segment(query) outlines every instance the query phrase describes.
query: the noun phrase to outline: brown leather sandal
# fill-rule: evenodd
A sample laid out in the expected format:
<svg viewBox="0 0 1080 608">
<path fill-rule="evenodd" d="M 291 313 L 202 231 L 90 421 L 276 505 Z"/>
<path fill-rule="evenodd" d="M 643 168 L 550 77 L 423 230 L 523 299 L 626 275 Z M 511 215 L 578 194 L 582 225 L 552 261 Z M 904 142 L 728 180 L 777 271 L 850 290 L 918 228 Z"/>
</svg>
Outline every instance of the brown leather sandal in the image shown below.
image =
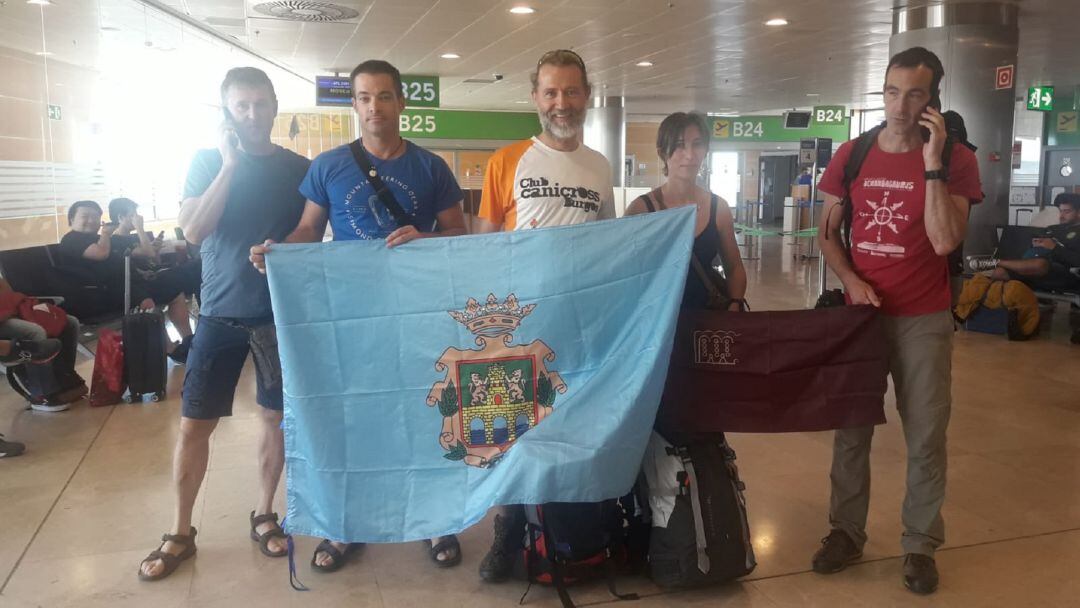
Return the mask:
<svg viewBox="0 0 1080 608">
<path fill-rule="evenodd" d="M 182 562 L 195 555 L 196 547 L 194 539 L 198 531 L 192 526 L 188 535 L 172 535 L 166 534 L 162 536 L 162 543 L 157 550 L 151 552 L 140 564 L 138 576 L 141 581 L 155 581 L 165 578 L 173 573 Z M 156 575 L 145 575 L 142 567 L 148 562 L 160 559 L 164 563 L 164 569 Z M 163 551 L 164 545 L 167 541 L 185 546 L 184 550 L 179 554 L 173 554 Z"/>
<path fill-rule="evenodd" d="M 256 516 L 253 510 L 249 516 L 250 528 L 250 535 L 251 539 L 259 544 L 260 551 L 265 555 L 269 557 L 282 557 L 287 556 L 289 550 L 283 549 L 279 552 L 274 552 L 268 549 L 268 541 L 272 538 L 280 538 L 284 539 L 288 537 L 278 523 L 278 513 L 269 513 Z M 256 531 L 257 527 L 268 522 L 273 523 L 272 527 L 264 533 L 260 534 Z"/>
</svg>

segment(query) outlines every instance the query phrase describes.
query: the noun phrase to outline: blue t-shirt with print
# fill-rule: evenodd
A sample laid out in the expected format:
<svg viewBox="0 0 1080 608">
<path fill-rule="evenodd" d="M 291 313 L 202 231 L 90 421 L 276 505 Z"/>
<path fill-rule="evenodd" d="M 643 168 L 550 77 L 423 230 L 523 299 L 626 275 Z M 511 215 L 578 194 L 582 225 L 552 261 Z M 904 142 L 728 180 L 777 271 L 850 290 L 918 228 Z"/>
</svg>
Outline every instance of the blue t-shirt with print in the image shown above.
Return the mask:
<svg viewBox="0 0 1080 608">
<path fill-rule="evenodd" d="M 355 162 L 348 145 L 343 145 L 319 155 L 313 162 L 300 188 L 300 192 L 309 200 L 327 209 L 334 240 L 383 239 L 399 227 Z M 385 161 L 368 154 L 368 159 L 404 211 L 415 216 L 417 229 L 423 232 L 433 232 L 437 214 L 462 201 L 463 194 L 450 169 L 442 158 L 406 140 L 406 151 L 402 156 Z"/>
</svg>

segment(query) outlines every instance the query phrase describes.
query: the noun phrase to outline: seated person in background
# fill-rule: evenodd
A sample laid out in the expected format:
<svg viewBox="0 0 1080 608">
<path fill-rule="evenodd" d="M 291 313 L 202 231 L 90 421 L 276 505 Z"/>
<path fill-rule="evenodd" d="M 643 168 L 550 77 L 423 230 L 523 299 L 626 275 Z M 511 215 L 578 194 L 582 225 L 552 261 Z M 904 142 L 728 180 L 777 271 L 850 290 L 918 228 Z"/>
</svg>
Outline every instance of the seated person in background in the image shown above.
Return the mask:
<svg viewBox="0 0 1080 608">
<path fill-rule="evenodd" d="M 113 237 L 116 226 L 101 223 L 102 210 L 95 201 L 78 201 L 69 208 L 68 219 L 72 230 L 62 238 L 59 247 L 68 265 L 80 266 L 92 272 L 103 286 L 122 297 L 124 276 L 124 251 L 132 245 L 121 237 Z M 159 306 L 167 307 L 166 314 L 181 336 L 183 342 L 169 345 L 169 356 L 178 362 L 185 362 L 193 333 L 190 321 L 186 295 L 194 294 L 198 287 L 192 280 L 191 274 L 177 269 L 166 269 L 154 272 L 133 269 L 131 277 L 132 300 L 143 311 Z M 135 228 L 143 234 L 140 217 Z"/>
<path fill-rule="evenodd" d="M 174 268 L 173 277 L 183 284 L 185 293 L 199 298 L 201 285 L 201 261 L 188 259 L 186 244 L 179 243 L 183 253 L 182 257 L 168 256 L 178 252 L 178 241 L 164 241 L 164 232 L 155 239 L 150 232 L 144 230 L 144 219 L 138 212 L 138 204 L 127 198 L 116 198 L 111 200 L 108 207 L 111 224 L 117 226 L 111 237 L 113 251 L 121 252 L 132 247 L 132 255 L 141 262 L 140 267 L 153 266 L 159 264 Z"/>
<path fill-rule="evenodd" d="M 69 404 L 80 399 L 88 393 L 87 385 L 74 369 L 78 345 L 79 323 L 75 317 L 69 315 L 65 327 L 56 340 L 48 337 L 42 325 L 16 317 L 11 310 L 1 310 L 0 315 L 0 363 L 12 366 L 26 364 L 25 375 L 20 376 L 20 380 L 30 394 L 31 408 L 37 411 L 57 412 L 69 409 Z M 13 291 L 6 281 L 0 278 L 0 293 Z"/>
<path fill-rule="evenodd" d="M 110 224 L 116 227 L 110 238 L 114 245 L 123 244 L 117 248 L 120 252 L 131 246 L 133 256 L 146 259 L 159 260 L 158 252 L 162 245 L 162 241 L 152 239 L 151 235 L 144 230 L 144 221 L 137 211 L 138 205 L 129 198 L 115 198 L 108 204 Z"/>
<path fill-rule="evenodd" d="M 1062 193 L 1055 198 L 1054 204 L 1059 210 L 1059 224 L 1048 227 L 1044 236 L 1032 238 L 1032 247 L 1025 252 L 1021 259 L 999 259 L 975 256 L 969 257 L 969 266 L 972 271 L 988 271 L 991 279 L 1004 281 L 1012 279 L 1020 280 L 1037 290 L 1060 290 L 1073 291 L 1080 290 L 1080 278 L 1069 270 L 1080 266 L 1080 194 Z"/>
</svg>

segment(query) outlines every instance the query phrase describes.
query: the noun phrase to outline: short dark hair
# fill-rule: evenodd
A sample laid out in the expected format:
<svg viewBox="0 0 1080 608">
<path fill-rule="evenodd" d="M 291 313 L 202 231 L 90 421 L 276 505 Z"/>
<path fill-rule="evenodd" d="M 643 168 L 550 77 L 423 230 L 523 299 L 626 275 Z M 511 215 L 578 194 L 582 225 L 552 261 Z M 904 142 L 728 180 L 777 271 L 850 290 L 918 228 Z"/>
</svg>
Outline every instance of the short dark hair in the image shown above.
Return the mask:
<svg viewBox="0 0 1080 608">
<path fill-rule="evenodd" d="M 111 221 L 115 223 L 119 221 L 119 217 L 125 215 L 132 214 L 136 212 L 138 205 L 132 200 L 128 198 L 120 197 L 111 200 L 108 205 L 109 216 Z"/>
<path fill-rule="evenodd" d="M 530 75 L 533 93 L 537 90 L 538 84 L 538 76 L 540 68 L 544 65 L 551 65 L 559 67 L 568 66 L 573 66 L 579 68 L 581 72 L 584 85 L 587 90 L 591 90 L 584 61 L 580 55 L 572 50 L 564 49 L 557 49 L 545 53 L 538 61 L 535 69 Z"/>
<path fill-rule="evenodd" d="M 1053 202 L 1054 206 L 1059 208 L 1063 205 L 1068 205 L 1076 210 L 1080 210 L 1080 194 L 1072 193 L 1059 193 L 1055 198 Z"/>
<path fill-rule="evenodd" d="M 699 130 L 708 148 L 710 138 L 710 134 L 705 117 L 697 112 L 676 112 L 666 117 L 660 124 L 657 134 L 656 148 L 662 163 L 662 173 L 666 176 L 668 172 L 667 162 L 677 149 L 679 140 L 683 138 L 686 128 L 693 126 Z"/>
<path fill-rule="evenodd" d="M 940 85 L 945 73 L 942 62 L 936 54 L 923 47 L 913 47 L 895 54 L 890 59 L 886 71 L 886 76 L 893 67 L 906 68 L 916 68 L 922 65 L 932 71 L 932 77 L 930 91 L 932 98 L 937 99 L 940 95 Z"/>
<path fill-rule="evenodd" d="M 229 70 L 221 84 L 220 91 L 222 106 L 225 106 L 228 91 L 231 86 L 240 86 L 255 87 L 264 86 L 268 88 L 275 105 L 277 105 L 277 99 L 275 90 L 271 81 L 265 72 L 255 67 L 237 67 Z"/>
<path fill-rule="evenodd" d="M 355 86 L 355 79 L 358 74 L 385 74 L 391 77 L 395 87 L 396 96 L 400 98 L 404 95 L 401 75 L 399 70 L 387 61 L 374 59 L 365 61 L 356 66 L 352 71 L 349 78 L 350 86 Z M 355 98 L 355 89 L 352 94 Z"/>
<path fill-rule="evenodd" d="M 97 211 L 100 215 L 102 213 L 102 209 L 97 202 L 90 200 L 80 200 L 71 205 L 68 211 L 68 219 L 69 225 L 73 222 L 76 212 L 81 208 L 90 208 Z"/>
</svg>

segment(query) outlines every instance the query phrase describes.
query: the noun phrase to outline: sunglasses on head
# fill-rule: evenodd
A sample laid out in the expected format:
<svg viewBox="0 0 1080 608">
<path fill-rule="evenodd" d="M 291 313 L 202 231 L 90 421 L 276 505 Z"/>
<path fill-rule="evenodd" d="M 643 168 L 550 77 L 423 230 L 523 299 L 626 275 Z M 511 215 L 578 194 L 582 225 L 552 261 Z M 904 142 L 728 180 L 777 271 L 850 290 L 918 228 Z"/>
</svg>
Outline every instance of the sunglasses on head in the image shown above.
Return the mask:
<svg viewBox="0 0 1080 608">
<path fill-rule="evenodd" d="M 582 57 L 574 51 L 567 49 L 557 49 L 544 53 L 537 63 L 536 70 L 538 71 L 543 64 L 551 63 L 554 58 L 559 57 L 565 61 L 568 58 L 584 71 L 585 67 Z"/>
</svg>

